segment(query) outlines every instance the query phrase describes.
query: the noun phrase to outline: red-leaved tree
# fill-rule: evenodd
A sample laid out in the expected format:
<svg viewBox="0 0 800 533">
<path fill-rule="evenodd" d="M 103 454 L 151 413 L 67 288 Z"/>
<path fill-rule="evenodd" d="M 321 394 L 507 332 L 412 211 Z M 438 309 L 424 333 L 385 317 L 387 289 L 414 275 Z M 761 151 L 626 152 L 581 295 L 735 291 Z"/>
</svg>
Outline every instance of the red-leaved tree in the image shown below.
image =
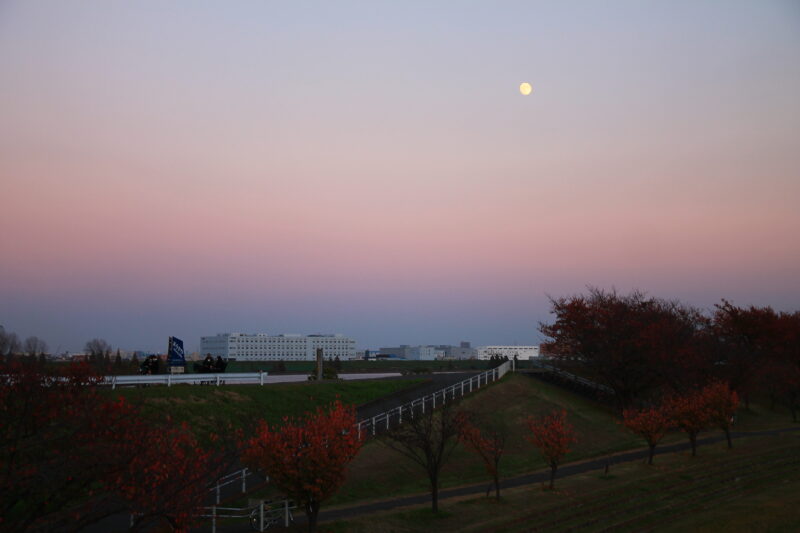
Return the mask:
<svg viewBox="0 0 800 533">
<path fill-rule="evenodd" d="M 308 414 L 301 420 L 285 418 L 282 427 L 271 427 L 265 421 L 261 421 L 253 437 L 244 444 L 243 459 L 245 463 L 268 474 L 272 482 L 304 508 L 308 518 L 309 531 L 315 531 L 321 503 L 334 494 L 345 480 L 347 466 L 361 448 L 362 441 L 354 427 L 356 420 L 355 409 L 338 401 L 326 408 L 319 407 L 315 413 Z"/>
<path fill-rule="evenodd" d="M 497 499 L 500 499 L 499 472 L 499 464 L 504 452 L 507 435 L 504 431 L 498 428 L 491 428 L 483 433 L 466 415 L 462 414 L 458 424 L 460 441 L 478 455 L 484 463 L 488 474 L 492 477 Z M 491 488 L 491 484 L 487 490 L 487 497 Z"/>
<path fill-rule="evenodd" d="M 681 390 L 693 388 L 703 377 L 710 365 L 700 344 L 701 333 L 707 326 L 707 322 L 697 310 L 673 302 L 651 297 L 637 290 L 627 296 L 590 287 L 588 295 L 578 295 L 565 298 L 551 299 L 552 313 L 556 316 L 553 324 L 540 324 L 540 331 L 549 339 L 541 345 L 543 353 L 579 366 L 581 373 L 608 386 L 613 390 L 620 408 L 627 408 L 661 389 Z"/>
<path fill-rule="evenodd" d="M 739 398 L 737 393 L 731 389 L 727 382 L 716 381 L 703 388 L 701 394 L 706 407 L 709 423 L 715 425 L 724 431 L 728 444 L 728 448 L 732 448 L 732 440 L 730 434 L 730 430 L 733 425 L 734 417 L 739 406 Z"/>
<path fill-rule="evenodd" d="M 665 407 L 673 424 L 685 432 L 689 438 L 692 451 L 692 457 L 696 456 L 697 440 L 697 436 L 699 432 L 707 428 L 710 422 L 709 410 L 702 392 L 695 392 L 679 396 L 673 396 L 666 401 Z"/>
<path fill-rule="evenodd" d="M 55 374 L 36 362 L 13 361 L 0 366 L 0 531 L 29 531 L 78 530 L 109 515 L 126 512 L 141 513 L 136 525 L 153 525 L 153 518 L 167 518 L 176 529 L 186 529 L 192 512 L 208 494 L 206 485 L 213 480 L 208 465 L 212 463 L 187 432 L 142 417 L 138 409 L 122 399 L 111 400 L 98 391 L 100 376 L 86 364 L 70 364 Z"/>
<path fill-rule="evenodd" d="M 537 447 L 551 468 L 549 489 L 553 489 L 556 472 L 559 465 L 564 456 L 569 452 L 571 444 L 577 441 L 573 428 L 566 420 L 566 410 L 560 410 L 539 418 L 529 417 L 527 421 L 531 434 L 526 436 L 527 440 Z"/>
<path fill-rule="evenodd" d="M 220 453 L 214 453 L 201 447 L 186 425 L 156 425 L 149 423 L 138 424 L 135 442 L 121 445 L 116 453 L 130 457 L 130 462 L 124 470 L 105 479 L 106 485 L 119 495 L 133 517 L 132 531 L 151 529 L 154 523 L 165 520 L 174 531 L 185 532 L 196 521 L 202 506 L 209 496 L 209 484 L 220 476 L 228 464 Z"/>
<path fill-rule="evenodd" d="M 663 406 L 640 409 L 627 409 L 623 411 L 623 424 L 631 431 L 644 438 L 649 447 L 649 451 L 648 464 L 653 465 L 654 452 L 658 443 L 663 437 L 670 426 L 670 421 L 669 414 Z"/>
</svg>

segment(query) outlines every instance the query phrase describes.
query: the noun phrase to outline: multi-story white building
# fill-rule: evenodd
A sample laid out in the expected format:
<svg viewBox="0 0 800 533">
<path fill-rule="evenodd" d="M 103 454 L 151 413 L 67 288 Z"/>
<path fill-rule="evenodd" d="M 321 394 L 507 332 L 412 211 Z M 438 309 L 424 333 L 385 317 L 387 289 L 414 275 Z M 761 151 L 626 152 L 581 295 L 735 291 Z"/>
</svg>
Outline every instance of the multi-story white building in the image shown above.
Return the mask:
<svg viewBox="0 0 800 533">
<path fill-rule="evenodd" d="M 260 334 L 222 333 L 214 336 L 201 337 L 201 357 L 210 354 L 215 357 L 219 356 L 230 361 L 312 361 L 316 359 L 316 349 L 322 348 L 325 359 L 337 357 L 341 360 L 355 359 L 355 341 L 342 335 L 319 334 L 311 335 L 287 334 L 276 335 Z"/>
<path fill-rule="evenodd" d="M 486 360 L 490 359 L 493 355 L 507 356 L 509 359 L 513 359 L 515 355 L 520 360 L 526 360 L 535 358 L 539 356 L 539 346 L 482 346 L 477 348 L 477 355 L 478 359 Z"/>
</svg>

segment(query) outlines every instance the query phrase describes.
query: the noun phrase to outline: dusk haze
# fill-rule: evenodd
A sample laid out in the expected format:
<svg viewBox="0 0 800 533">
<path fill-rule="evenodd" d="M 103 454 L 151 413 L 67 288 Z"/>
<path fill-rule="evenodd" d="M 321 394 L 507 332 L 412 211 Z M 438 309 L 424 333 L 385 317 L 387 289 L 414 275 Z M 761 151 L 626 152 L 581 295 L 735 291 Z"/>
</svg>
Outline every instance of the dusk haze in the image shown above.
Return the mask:
<svg viewBox="0 0 800 533">
<path fill-rule="evenodd" d="M 0 325 L 24 338 L 36 334 L 55 352 L 79 352 L 96 336 L 123 350 L 164 351 L 171 334 L 185 340 L 187 353 L 199 350 L 201 336 L 222 333 L 342 333 L 360 349 L 407 344 L 539 345 L 539 323 L 549 321 L 550 299 L 585 292 L 589 286 L 626 293 L 637 289 L 709 311 L 724 298 L 736 305 L 796 310 L 800 301 L 800 4 L 791 1 L 565 2 L 373 2 L 10 1 L 0 3 Z"/>
</svg>

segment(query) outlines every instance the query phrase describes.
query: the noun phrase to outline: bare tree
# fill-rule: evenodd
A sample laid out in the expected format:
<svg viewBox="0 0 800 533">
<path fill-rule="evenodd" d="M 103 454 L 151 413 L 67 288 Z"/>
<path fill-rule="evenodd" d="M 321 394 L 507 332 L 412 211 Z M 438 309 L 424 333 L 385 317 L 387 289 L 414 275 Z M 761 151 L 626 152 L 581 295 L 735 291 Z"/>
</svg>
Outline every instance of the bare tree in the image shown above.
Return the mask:
<svg viewBox="0 0 800 533">
<path fill-rule="evenodd" d="M 8 350 L 8 344 L 9 342 L 8 335 L 2 325 L 0 325 L 0 358 L 4 357 Z"/>
<path fill-rule="evenodd" d="M 417 413 L 410 420 L 387 433 L 382 437 L 382 441 L 390 448 L 410 459 L 422 467 L 428 476 L 430 484 L 432 508 L 433 512 L 438 512 L 438 498 L 440 473 L 444 465 L 450 457 L 458 442 L 461 419 L 449 403 L 437 410 L 430 409 L 425 413 Z"/>
<path fill-rule="evenodd" d="M 21 344 L 18 337 L 16 333 L 11 332 L 9 333 L 4 333 L 2 342 L 3 346 L 2 345 L 3 350 L 0 351 L 0 355 L 8 355 L 9 358 L 20 353 L 22 349 Z"/>
<path fill-rule="evenodd" d="M 96 358 L 104 356 L 106 354 L 110 354 L 111 350 L 111 347 L 109 343 L 103 339 L 98 338 L 94 338 L 86 343 L 84 349 L 87 354 Z"/>
<path fill-rule="evenodd" d="M 31 336 L 26 338 L 23 344 L 23 350 L 27 355 L 35 357 L 35 356 L 43 354 L 47 351 L 48 348 L 47 343 L 35 336 Z"/>
</svg>

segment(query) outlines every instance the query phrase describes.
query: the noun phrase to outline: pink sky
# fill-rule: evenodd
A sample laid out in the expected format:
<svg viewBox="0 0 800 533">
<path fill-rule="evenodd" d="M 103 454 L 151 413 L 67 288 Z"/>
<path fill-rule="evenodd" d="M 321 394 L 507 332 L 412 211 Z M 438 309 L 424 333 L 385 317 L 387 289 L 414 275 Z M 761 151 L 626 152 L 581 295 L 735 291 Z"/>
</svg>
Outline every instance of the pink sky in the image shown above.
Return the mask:
<svg viewBox="0 0 800 533">
<path fill-rule="evenodd" d="M 222 331 L 338 331 L 356 338 L 361 346 L 472 341 L 478 343 L 537 342 L 536 324 L 547 317 L 547 296 L 581 291 L 586 285 L 641 289 L 708 308 L 721 298 L 797 310 L 800 291 L 800 10 L 788 2 L 684 3 L 652 9 L 634 2 L 606 6 L 501 4 L 492 7 L 371 6 L 344 3 L 339 10 L 253 4 L 208 7 L 177 3 L 170 11 L 148 2 L 128 6 L 11 2 L 0 9 L 0 69 L 3 79 L 0 134 L 0 324 L 23 335 L 38 334 L 55 347 L 74 350 L 96 335 L 124 348 L 160 349 L 167 335 L 185 336 L 190 349 L 202 335 Z M 533 83 L 534 94 L 525 98 L 516 91 L 521 80 Z"/>
</svg>

